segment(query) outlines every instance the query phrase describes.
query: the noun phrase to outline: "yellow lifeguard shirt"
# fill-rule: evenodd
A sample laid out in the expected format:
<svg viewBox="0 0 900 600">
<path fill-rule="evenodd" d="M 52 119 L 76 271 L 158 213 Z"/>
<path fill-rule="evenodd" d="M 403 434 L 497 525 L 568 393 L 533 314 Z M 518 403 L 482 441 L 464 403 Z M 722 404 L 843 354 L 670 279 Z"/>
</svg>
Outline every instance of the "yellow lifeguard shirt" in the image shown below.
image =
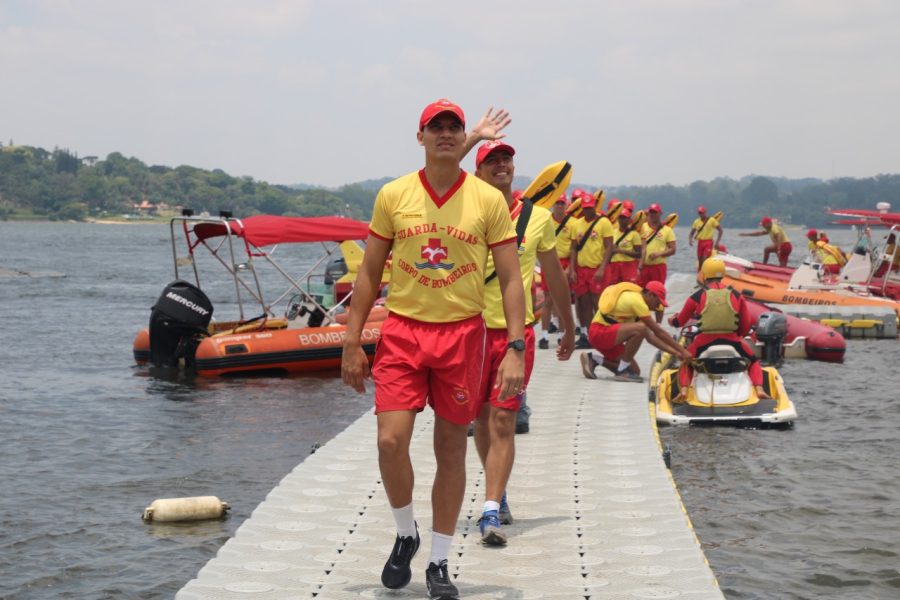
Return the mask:
<svg viewBox="0 0 900 600">
<path fill-rule="evenodd" d="M 376 197 L 370 229 L 372 235 L 392 242 L 391 278 L 386 306 L 389 311 L 417 320 L 436 323 L 457 321 L 480 314 L 484 309 L 484 289 L 485 267 L 490 247 L 516 241 L 505 198 L 496 188 L 462 171 L 456 184 L 442 197 L 438 197 L 425 178 L 424 171 L 417 171 L 401 177 L 383 186 Z"/>
<path fill-rule="evenodd" d="M 613 225 L 613 243 L 619 242 L 616 247 L 622 250 L 631 251 L 642 244 L 642 239 L 639 233 L 635 230 L 630 230 L 624 235 L 617 225 Z M 620 254 L 613 254 L 609 262 L 629 262 L 638 260 L 640 259 Z"/>
<path fill-rule="evenodd" d="M 557 255 L 560 259 L 565 258 L 570 258 L 573 239 L 577 237 L 577 230 L 579 218 L 571 217 L 567 221 L 556 237 L 556 245 Z M 560 223 L 553 220 L 554 234 Z"/>
<path fill-rule="evenodd" d="M 673 229 L 667 225 L 662 225 L 657 234 L 653 236 L 655 229 L 647 223 L 644 222 L 641 235 L 646 245 L 643 264 L 648 265 L 652 265 L 667 264 L 667 257 L 663 257 L 650 260 L 645 257 L 652 253 L 661 253 L 667 250 L 668 243 L 677 241 Z M 649 243 L 645 242 L 652 236 L 654 237 Z"/>
<path fill-rule="evenodd" d="M 768 234 L 770 238 L 773 242 L 777 242 L 777 234 L 782 233 L 783 243 L 787 243 L 790 241 L 783 229 L 779 224 L 773 223 L 770 228 Z"/>
<path fill-rule="evenodd" d="M 715 232 L 720 223 L 713 217 L 709 217 L 705 223 L 699 218 L 695 219 L 692 225 L 692 229 L 697 231 L 694 239 L 701 240 L 712 240 Z"/>
<path fill-rule="evenodd" d="M 619 294 L 615 307 L 610 315 L 619 323 L 635 322 L 640 319 L 649 316 L 651 312 L 646 302 L 643 298 L 641 292 L 633 291 L 622 291 L 615 289 L 623 283 L 607 287 L 600 296 L 607 294 Z M 592 321 L 604 325 L 610 325 L 599 309 L 600 301 L 598 301 L 598 308 Z"/>
<path fill-rule="evenodd" d="M 584 267 L 597 267 L 602 263 L 605 250 L 604 242 L 604 238 L 613 238 L 613 227 L 609 219 L 603 216 L 599 216 L 600 221 L 594 226 L 587 241 L 577 255 L 577 266 Z M 578 220 L 572 241 L 576 245 L 582 238 L 590 227 L 591 223 L 582 218 Z"/>
<path fill-rule="evenodd" d="M 538 253 L 553 250 L 556 244 L 555 225 L 550 212 L 543 208 L 534 206 L 522 242 L 517 249 L 526 302 L 525 323 L 530 325 L 534 320 L 533 302 L 531 293 Z M 500 288 L 499 278 L 495 277 L 485 285 L 485 299 L 486 307 L 483 314 L 487 328 L 507 329 Z M 522 204 L 517 200 L 509 214 L 514 227 L 521 212 Z M 493 257 L 489 254 L 486 271 L 487 276 L 494 271 Z"/>
</svg>

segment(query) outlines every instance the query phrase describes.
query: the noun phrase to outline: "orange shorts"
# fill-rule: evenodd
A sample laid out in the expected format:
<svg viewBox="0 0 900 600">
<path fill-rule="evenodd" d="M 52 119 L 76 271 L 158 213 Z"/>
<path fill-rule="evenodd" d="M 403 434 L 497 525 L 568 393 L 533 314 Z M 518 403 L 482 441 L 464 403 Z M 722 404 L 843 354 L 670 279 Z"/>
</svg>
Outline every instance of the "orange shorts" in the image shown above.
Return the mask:
<svg viewBox="0 0 900 600">
<path fill-rule="evenodd" d="M 624 351 L 625 347 L 624 343 L 616 345 L 615 340 L 620 327 L 619 322 L 612 325 L 605 325 L 596 322 L 592 322 L 589 328 L 588 338 L 591 346 L 603 355 L 605 359 L 612 361 L 616 360 L 621 356 Z"/>
<path fill-rule="evenodd" d="M 499 389 L 494 387 L 500 364 L 507 353 L 508 335 L 506 329 L 487 329 L 487 347 L 485 359 L 484 378 L 482 384 L 481 405 L 487 402 L 496 407 L 518 411 L 521 401 L 520 394 L 501 399 L 499 395 Z M 531 326 L 525 328 L 524 339 L 526 344 L 525 357 L 525 384 L 527 387 L 533 367 L 535 352 L 535 335 L 533 329 Z M 481 411 L 479 406 L 476 415 Z"/>
<path fill-rule="evenodd" d="M 577 296 L 582 296 L 590 292 L 594 276 L 597 270 L 597 267 L 584 267 L 576 265 L 575 269 L 577 277 L 577 279 L 572 289 L 573 293 Z"/>
<path fill-rule="evenodd" d="M 372 368 L 372 375 L 375 386 L 375 413 L 402 410 L 422 411 L 427 403 L 431 405 L 436 415 L 455 424 L 463 425 L 472 422 L 480 406 L 479 402 L 486 341 L 486 330 L 481 314 L 452 323 L 432 323 L 419 321 L 390 313 L 383 324 Z"/>
</svg>

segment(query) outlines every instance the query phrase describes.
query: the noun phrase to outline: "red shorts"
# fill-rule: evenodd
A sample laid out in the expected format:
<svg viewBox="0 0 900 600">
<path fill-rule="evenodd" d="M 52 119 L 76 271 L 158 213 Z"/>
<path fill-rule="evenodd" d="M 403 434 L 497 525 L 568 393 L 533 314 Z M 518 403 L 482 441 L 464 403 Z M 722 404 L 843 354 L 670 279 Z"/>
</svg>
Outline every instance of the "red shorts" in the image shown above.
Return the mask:
<svg viewBox="0 0 900 600">
<path fill-rule="evenodd" d="M 789 257 L 792 251 L 792 244 L 788 242 L 781 245 L 778 249 L 777 256 L 778 256 L 779 264 L 782 266 L 786 266 Z"/>
<path fill-rule="evenodd" d="M 576 265 L 575 270 L 577 277 L 575 284 L 573 286 L 573 291 L 576 296 L 582 296 L 588 294 L 591 290 L 592 282 L 597 269 L 597 267 L 584 267 Z"/>
<path fill-rule="evenodd" d="M 697 255 L 700 267 L 703 263 L 712 253 L 713 247 L 713 242 L 710 238 L 709 240 L 697 240 Z"/>
<path fill-rule="evenodd" d="M 616 345 L 615 341 L 621 324 L 617 323 L 610 325 L 605 325 L 596 322 L 592 322 L 589 328 L 588 338 L 591 346 L 599 352 L 608 360 L 615 361 L 624 353 L 625 346 L 624 342 Z"/>
<path fill-rule="evenodd" d="M 640 274 L 640 284 L 643 288 L 651 281 L 658 281 L 665 284 L 667 276 L 667 266 L 666 262 L 661 264 L 647 265 L 642 266 Z"/>
<path fill-rule="evenodd" d="M 519 409 L 521 399 L 518 394 L 504 399 L 499 398 L 499 389 L 494 387 L 495 380 L 501 363 L 507 352 L 508 336 L 506 329 L 487 329 L 487 348 L 485 356 L 484 377 L 482 384 L 482 392 L 476 415 L 480 412 L 480 408 L 486 401 L 496 407 L 515 411 Z M 525 356 L 525 384 L 527 387 L 533 367 L 535 354 L 535 334 L 531 326 L 525 328 L 524 337 L 526 345 Z"/>
<path fill-rule="evenodd" d="M 638 269 L 639 263 L 638 259 L 628 261 L 612 263 L 618 265 L 619 277 L 619 282 L 630 282 L 637 283 L 639 279 Z"/>
<path fill-rule="evenodd" d="M 375 412 L 402 410 L 422 411 L 427 403 L 431 405 L 436 415 L 453 423 L 463 425 L 472 422 L 479 404 L 486 339 L 486 329 L 481 315 L 450 323 L 427 323 L 391 313 L 383 323 L 371 374 L 375 385 Z"/>
<path fill-rule="evenodd" d="M 549 287 L 547 283 L 547 279 L 542 271 L 541 284 L 541 289 L 545 292 L 545 296 L 548 296 L 549 292 Z M 564 275 L 569 265 L 569 258 L 560 258 L 560 262 Z"/>
</svg>

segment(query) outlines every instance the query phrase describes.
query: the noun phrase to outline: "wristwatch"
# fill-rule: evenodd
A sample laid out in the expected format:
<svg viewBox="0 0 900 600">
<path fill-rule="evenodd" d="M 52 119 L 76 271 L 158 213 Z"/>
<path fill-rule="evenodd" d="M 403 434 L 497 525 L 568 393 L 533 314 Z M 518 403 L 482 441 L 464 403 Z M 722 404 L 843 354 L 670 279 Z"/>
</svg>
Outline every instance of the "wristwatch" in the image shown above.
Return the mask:
<svg viewBox="0 0 900 600">
<path fill-rule="evenodd" d="M 511 340 L 507 345 L 507 348 L 515 350 L 521 352 L 525 351 L 526 347 L 525 341 L 522 339 Z"/>
</svg>

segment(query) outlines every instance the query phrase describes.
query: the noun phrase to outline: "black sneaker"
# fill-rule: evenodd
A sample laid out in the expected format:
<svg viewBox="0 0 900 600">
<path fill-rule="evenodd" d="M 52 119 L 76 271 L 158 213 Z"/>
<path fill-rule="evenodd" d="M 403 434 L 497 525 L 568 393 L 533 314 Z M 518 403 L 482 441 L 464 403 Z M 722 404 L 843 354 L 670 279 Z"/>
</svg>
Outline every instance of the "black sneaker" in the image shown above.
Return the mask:
<svg viewBox="0 0 900 600">
<path fill-rule="evenodd" d="M 459 596 L 458 588 L 449 580 L 448 572 L 447 559 L 440 561 L 440 564 L 429 563 L 426 573 L 426 585 L 430 600 L 458 600 Z"/>
<path fill-rule="evenodd" d="M 515 426 L 515 434 L 525 434 L 529 433 L 530 427 L 528 422 L 517 422 Z"/>
<path fill-rule="evenodd" d="M 551 322 L 548 328 L 547 332 L 551 334 L 559 331 L 559 329 L 556 325 L 556 324 L 551 321 Z"/>
<path fill-rule="evenodd" d="M 398 589 L 407 585 L 411 579 L 411 571 L 410 564 L 420 545 L 420 537 L 416 528 L 415 537 L 407 536 L 403 537 L 397 536 L 390 556 L 384 566 L 381 577 L 382 584 L 388 589 Z"/>
<path fill-rule="evenodd" d="M 541 349 L 549 349 L 549 340 L 545 339 L 541 339 L 538 343 L 538 348 Z"/>
<path fill-rule="evenodd" d="M 591 349 L 591 345 L 586 336 L 582 333 L 576 341 L 575 348 L 578 349 Z"/>
</svg>

